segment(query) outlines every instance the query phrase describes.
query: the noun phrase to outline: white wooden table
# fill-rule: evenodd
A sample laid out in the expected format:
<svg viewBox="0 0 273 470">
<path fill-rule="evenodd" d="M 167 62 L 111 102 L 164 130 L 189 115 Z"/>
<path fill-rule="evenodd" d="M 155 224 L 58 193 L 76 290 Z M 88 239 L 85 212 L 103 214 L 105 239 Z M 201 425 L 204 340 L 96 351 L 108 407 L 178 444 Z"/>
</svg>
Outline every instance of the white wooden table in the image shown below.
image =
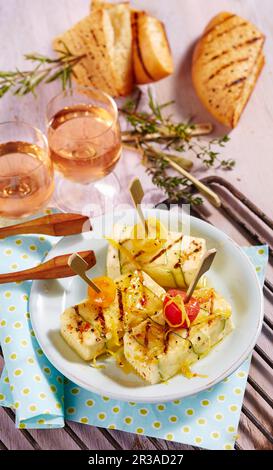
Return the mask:
<svg viewBox="0 0 273 470">
<path fill-rule="evenodd" d="M 265 33 L 267 38 L 265 47 L 266 65 L 237 128 L 230 133 L 231 140 L 223 152 L 225 156 L 236 160 L 236 167 L 233 172 L 224 173 L 218 170 L 216 173 L 225 177 L 257 204 L 268 216 L 273 216 L 272 190 L 273 168 L 272 150 L 273 146 L 273 88 L 272 84 L 273 72 L 273 0 L 134 0 L 133 4 L 139 8 L 145 8 L 165 22 L 176 65 L 175 75 L 156 84 L 157 97 L 162 101 L 176 99 L 175 115 L 181 118 L 195 117 L 197 121 L 212 121 L 215 125 L 215 134 L 219 135 L 226 131 L 214 122 L 199 102 L 192 87 L 190 75 L 190 63 L 193 44 L 211 17 L 221 11 L 233 11 L 251 20 Z M 88 13 L 90 0 L 0 0 L 0 38 L 1 50 L 0 69 L 5 70 L 26 67 L 23 57 L 24 53 L 36 51 L 51 55 L 51 41 L 54 36 L 62 32 Z M 107 431 L 72 423 L 65 430 L 33 431 L 29 433 L 15 430 L 11 415 L 0 409 L 0 448 L 23 449 L 41 448 L 46 449 L 110 449 L 114 448 L 179 449 L 188 447 L 173 443 L 132 435 L 116 431 Z M 0 122 L 18 118 L 45 129 L 45 108 L 48 101 L 60 88 L 58 83 L 39 88 L 39 97 L 27 96 L 20 99 L 7 95 L 0 101 Z M 116 172 L 124 189 L 122 201 L 126 202 L 125 192 L 128 180 L 131 176 L 140 175 L 146 190 L 152 190 L 151 183 L 139 161 L 138 157 L 124 154 Z M 241 447 L 247 449 L 259 448 L 272 449 L 273 446 L 243 413 L 240 426 L 238 443 Z M 272 411 L 260 398 L 252 388 L 248 386 L 245 401 L 247 405 L 272 432 Z M 207 205 L 206 217 L 227 232 L 239 243 L 246 244 L 246 240 L 236 227 L 227 222 L 219 212 Z M 251 373 L 259 384 L 272 396 L 273 388 L 268 368 L 255 354 Z M 265 331 L 258 342 L 268 354 L 272 353 L 272 332 Z M 270 303 L 266 301 L 266 307 L 269 313 Z M 207 173 L 199 172 L 199 176 L 207 176 Z M 273 274 L 269 269 L 269 276 Z"/>
</svg>

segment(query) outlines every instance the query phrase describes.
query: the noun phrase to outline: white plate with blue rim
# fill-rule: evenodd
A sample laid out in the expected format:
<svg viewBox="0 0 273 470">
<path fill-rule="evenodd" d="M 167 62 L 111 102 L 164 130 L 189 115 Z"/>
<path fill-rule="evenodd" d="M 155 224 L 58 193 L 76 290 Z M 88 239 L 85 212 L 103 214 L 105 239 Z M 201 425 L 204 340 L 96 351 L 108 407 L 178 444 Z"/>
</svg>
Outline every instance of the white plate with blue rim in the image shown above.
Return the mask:
<svg viewBox="0 0 273 470">
<path fill-rule="evenodd" d="M 206 376 L 188 379 L 180 374 L 164 383 L 149 385 L 133 373 L 126 374 L 115 363 L 114 359 L 110 358 L 105 361 L 106 368 L 101 369 L 93 368 L 79 357 L 66 343 L 60 335 L 60 315 L 66 308 L 82 301 L 87 296 L 87 287 L 78 276 L 59 280 L 33 281 L 30 299 L 31 322 L 40 346 L 51 363 L 65 376 L 78 385 L 90 391 L 116 399 L 127 401 L 154 403 L 173 400 L 193 395 L 214 385 L 233 373 L 248 357 L 255 345 L 262 326 L 263 316 L 263 296 L 256 272 L 251 262 L 241 248 L 222 231 L 207 223 L 184 213 L 180 227 L 181 232 L 190 229 L 190 235 L 205 238 L 207 242 L 207 248 L 217 248 L 217 256 L 207 276 L 209 283 L 230 302 L 233 311 L 232 316 L 235 329 L 204 358 L 194 365 L 194 372 Z M 104 275 L 106 271 L 106 258 L 108 243 L 104 236 L 111 236 L 114 222 L 118 221 L 132 226 L 138 217 L 134 210 L 127 210 L 112 217 L 108 214 L 92 220 L 93 231 L 61 239 L 48 254 L 46 260 L 67 253 L 93 249 L 96 255 L 97 263 L 90 273 L 92 277 Z M 170 229 L 177 228 L 177 213 L 171 211 L 155 209 L 145 210 L 145 216 L 155 216 Z"/>
</svg>

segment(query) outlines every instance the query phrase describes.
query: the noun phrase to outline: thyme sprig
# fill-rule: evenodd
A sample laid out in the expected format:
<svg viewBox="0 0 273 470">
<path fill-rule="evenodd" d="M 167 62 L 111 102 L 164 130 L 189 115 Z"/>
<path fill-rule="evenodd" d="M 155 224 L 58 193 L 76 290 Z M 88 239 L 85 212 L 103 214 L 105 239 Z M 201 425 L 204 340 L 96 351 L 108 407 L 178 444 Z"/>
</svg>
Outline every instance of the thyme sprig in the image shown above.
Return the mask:
<svg viewBox="0 0 273 470">
<path fill-rule="evenodd" d="M 26 60 L 31 62 L 35 65 L 32 69 L 23 71 L 17 69 L 14 71 L 0 71 L 0 98 L 10 91 L 13 95 L 22 96 L 31 93 L 35 93 L 36 88 L 41 82 L 50 83 L 58 79 L 60 79 L 62 83 L 62 88 L 66 89 L 67 86 L 71 87 L 72 77 L 74 73 L 73 70 L 75 66 L 85 55 L 74 55 L 63 42 L 64 50 L 55 51 L 59 53 L 59 57 L 53 58 L 37 53 L 27 54 L 24 56 Z"/>
<path fill-rule="evenodd" d="M 121 111 L 125 116 L 130 126 L 129 131 L 122 132 L 122 139 L 124 144 L 139 151 L 142 155 L 142 160 L 155 185 L 164 190 L 171 202 L 177 202 L 181 200 L 197 205 L 203 202 L 201 197 L 193 195 L 191 182 L 184 176 L 173 176 L 169 174 L 172 162 L 177 163 L 181 168 L 189 171 L 193 164 L 193 159 L 187 157 L 194 157 L 202 162 L 205 168 L 221 167 L 222 169 L 229 170 L 235 166 L 235 160 L 221 158 L 219 148 L 223 148 L 229 140 L 227 134 L 219 139 L 214 138 L 208 141 L 200 141 L 199 136 L 211 134 L 212 128 L 211 124 L 195 124 L 191 122 L 175 122 L 170 115 L 165 115 L 166 108 L 171 105 L 173 101 L 161 104 L 157 103 L 153 97 L 150 89 L 148 89 L 148 104 L 149 108 L 148 112 L 138 111 L 138 106 L 140 99 L 140 94 L 134 99 L 127 100 Z"/>
</svg>

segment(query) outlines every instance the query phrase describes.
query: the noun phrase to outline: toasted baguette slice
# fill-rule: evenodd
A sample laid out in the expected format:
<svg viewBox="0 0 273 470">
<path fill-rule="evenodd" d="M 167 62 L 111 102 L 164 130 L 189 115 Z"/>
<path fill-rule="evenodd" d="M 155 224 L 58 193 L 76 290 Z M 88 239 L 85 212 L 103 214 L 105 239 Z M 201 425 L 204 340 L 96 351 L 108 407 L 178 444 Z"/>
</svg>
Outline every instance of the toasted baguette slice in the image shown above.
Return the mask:
<svg viewBox="0 0 273 470">
<path fill-rule="evenodd" d="M 113 96 L 127 95 L 132 90 L 133 80 L 132 57 L 132 42 L 131 23 L 129 5 L 122 4 L 105 9 L 95 8 L 90 15 L 86 17 L 62 35 L 56 38 L 53 43 L 53 48 L 60 52 L 64 51 L 66 45 L 73 54 L 82 55 L 84 56 L 74 68 L 74 72 L 76 80 L 80 85 L 87 86 L 93 86 L 102 90 Z"/>
<path fill-rule="evenodd" d="M 192 78 L 195 89 L 201 101 L 214 117 L 223 124 L 232 128 L 236 126 L 244 108 L 253 90 L 264 63 L 263 46 L 265 37 L 255 26 L 248 21 L 234 14 L 224 12 L 213 18 L 206 28 L 194 51 L 192 66 Z"/>
<path fill-rule="evenodd" d="M 133 60 L 135 79 L 136 83 L 143 84 L 159 80 L 173 73 L 173 61 L 168 41 L 163 23 L 156 18 L 149 15 L 143 11 L 132 11 L 133 46 Z"/>
<path fill-rule="evenodd" d="M 118 95 L 124 96 L 131 93 L 133 86 L 133 71 L 132 48 L 132 38 L 131 17 L 130 6 L 129 2 L 123 2 L 114 4 L 100 0 L 93 0 L 90 5 L 91 14 L 97 10 L 102 10 L 107 11 L 105 17 L 107 32 L 106 36 L 108 48 L 111 58 L 111 65 L 115 79 L 115 85 L 118 90 Z"/>
</svg>

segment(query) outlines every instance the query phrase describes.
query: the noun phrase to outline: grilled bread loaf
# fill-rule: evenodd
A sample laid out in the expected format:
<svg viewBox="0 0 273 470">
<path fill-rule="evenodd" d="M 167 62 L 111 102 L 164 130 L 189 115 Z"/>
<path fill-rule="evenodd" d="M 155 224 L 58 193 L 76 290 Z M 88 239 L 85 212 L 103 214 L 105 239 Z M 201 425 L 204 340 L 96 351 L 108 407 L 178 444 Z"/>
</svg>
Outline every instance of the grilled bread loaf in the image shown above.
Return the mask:
<svg viewBox="0 0 273 470">
<path fill-rule="evenodd" d="M 264 64 L 263 46 L 265 37 L 252 23 L 232 13 L 223 12 L 214 17 L 207 26 L 194 51 L 192 66 L 192 79 L 197 94 L 202 102 L 215 118 L 223 124 L 232 128 L 236 126 L 243 110 L 254 88 L 255 84 Z"/>
<path fill-rule="evenodd" d="M 131 13 L 129 4 L 123 4 L 111 5 L 99 7 L 99 4 L 92 10 L 91 14 L 83 19 L 62 35 L 56 38 L 53 43 L 53 47 L 56 51 L 61 52 L 65 50 L 65 45 L 74 55 L 82 55 L 82 58 L 74 68 L 74 72 L 76 80 L 81 86 L 93 86 L 107 92 L 113 96 L 127 95 L 132 91 L 133 83 L 132 52 L 132 44 Z"/>
<path fill-rule="evenodd" d="M 169 44 L 163 23 L 156 18 L 143 11 L 132 11 L 133 46 L 133 65 L 136 84 L 143 84 L 153 82 L 161 79 L 173 73 L 174 66 Z"/>
</svg>

